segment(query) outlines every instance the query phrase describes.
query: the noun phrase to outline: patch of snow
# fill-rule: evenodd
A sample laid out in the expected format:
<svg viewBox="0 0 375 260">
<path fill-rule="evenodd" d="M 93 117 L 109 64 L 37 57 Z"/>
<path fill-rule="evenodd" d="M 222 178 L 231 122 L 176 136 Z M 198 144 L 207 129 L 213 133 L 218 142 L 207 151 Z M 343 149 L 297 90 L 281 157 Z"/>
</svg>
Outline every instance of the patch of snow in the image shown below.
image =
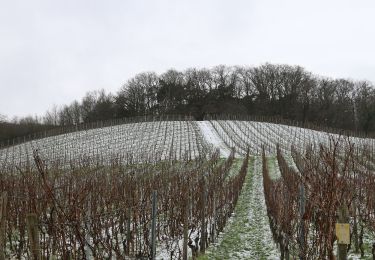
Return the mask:
<svg viewBox="0 0 375 260">
<path fill-rule="evenodd" d="M 197 123 L 201 132 L 203 136 L 207 142 L 212 144 L 215 148 L 219 148 L 220 149 L 220 153 L 222 157 L 229 157 L 230 153 L 230 149 L 226 146 L 220 137 L 219 137 L 209 121 L 198 121 Z"/>
</svg>

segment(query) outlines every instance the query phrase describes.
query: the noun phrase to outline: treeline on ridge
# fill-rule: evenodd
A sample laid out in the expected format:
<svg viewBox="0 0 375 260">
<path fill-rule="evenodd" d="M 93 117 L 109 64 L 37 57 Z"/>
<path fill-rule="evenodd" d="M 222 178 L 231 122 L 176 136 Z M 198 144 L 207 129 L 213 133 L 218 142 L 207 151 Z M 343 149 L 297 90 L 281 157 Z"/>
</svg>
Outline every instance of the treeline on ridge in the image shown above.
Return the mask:
<svg viewBox="0 0 375 260">
<path fill-rule="evenodd" d="M 146 72 L 138 74 L 129 80 L 114 94 L 108 93 L 104 90 L 89 92 L 79 101 L 74 101 L 70 104 L 59 107 L 54 107 L 39 118 L 28 117 L 17 120 L 12 123 L 1 123 L 0 140 L 11 138 L 58 126 L 64 126 L 118 118 L 151 115 L 180 114 L 193 116 L 198 120 L 202 120 L 206 114 L 248 114 L 258 116 L 275 117 L 302 122 L 308 122 L 330 127 L 363 132 L 367 134 L 375 131 L 375 91 L 373 83 L 368 81 L 356 81 L 348 79 L 333 79 L 312 74 L 299 66 L 265 64 L 257 67 L 233 66 L 226 66 L 222 65 L 207 69 L 192 68 L 182 71 L 171 69 L 160 75 L 153 72 Z"/>
</svg>

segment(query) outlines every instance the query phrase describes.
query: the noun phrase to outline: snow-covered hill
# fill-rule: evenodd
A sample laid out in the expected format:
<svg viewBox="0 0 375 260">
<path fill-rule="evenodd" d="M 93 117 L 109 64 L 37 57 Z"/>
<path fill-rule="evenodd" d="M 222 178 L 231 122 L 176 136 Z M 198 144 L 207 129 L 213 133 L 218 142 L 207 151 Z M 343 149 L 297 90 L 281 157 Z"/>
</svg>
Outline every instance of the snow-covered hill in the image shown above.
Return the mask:
<svg viewBox="0 0 375 260">
<path fill-rule="evenodd" d="M 308 145 L 318 146 L 321 144 L 328 146 L 333 141 L 338 141 L 343 150 L 348 144 L 353 144 L 357 147 L 361 148 L 366 147 L 374 147 L 375 139 L 369 139 L 345 136 L 308 129 L 285 125 L 279 124 L 261 122 L 249 121 L 225 120 L 209 121 L 216 133 L 227 147 L 236 147 L 236 150 L 239 154 L 244 155 L 249 147 L 251 155 L 261 155 L 262 150 L 262 146 L 264 146 L 266 153 L 270 155 L 276 154 L 276 147 L 278 143 L 285 154 L 290 154 L 292 144 L 298 151 L 303 151 Z"/>
<path fill-rule="evenodd" d="M 98 162 L 102 163 L 127 162 L 151 162 L 157 160 L 191 158 L 195 158 L 215 149 L 220 149 L 222 158 L 229 156 L 231 147 L 236 147 L 237 156 L 243 156 L 248 148 L 253 155 L 260 155 L 264 145 L 267 154 L 275 154 L 277 143 L 285 153 L 289 155 L 292 144 L 298 150 L 302 150 L 309 144 L 317 145 L 321 144 L 329 145 L 330 140 L 339 138 L 342 148 L 350 141 L 360 147 L 369 146 L 374 147 L 374 139 L 365 139 L 350 137 L 339 137 L 338 135 L 307 129 L 278 124 L 249 121 L 223 120 L 215 120 L 213 121 L 164 121 L 133 123 L 75 132 L 36 140 L 0 150 L 0 166 L 15 165 L 24 165 L 33 160 L 33 151 L 37 151 L 41 158 L 50 163 L 52 162 L 64 165 L 74 162 L 85 163 Z"/>
<path fill-rule="evenodd" d="M 13 146 L 0 150 L 0 166 L 4 166 L 13 165 L 22 166 L 33 160 L 33 152 L 37 151 L 40 157 L 48 163 L 53 163 L 61 165 L 69 165 L 71 162 L 76 163 L 102 163 L 107 164 L 119 162 L 124 163 L 149 162 L 168 159 L 195 158 L 203 154 L 213 147 L 207 144 L 195 122 L 189 121 L 157 121 L 155 122 L 146 122 L 126 124 L 70 133 L 36 140 Z"/>
</svg>

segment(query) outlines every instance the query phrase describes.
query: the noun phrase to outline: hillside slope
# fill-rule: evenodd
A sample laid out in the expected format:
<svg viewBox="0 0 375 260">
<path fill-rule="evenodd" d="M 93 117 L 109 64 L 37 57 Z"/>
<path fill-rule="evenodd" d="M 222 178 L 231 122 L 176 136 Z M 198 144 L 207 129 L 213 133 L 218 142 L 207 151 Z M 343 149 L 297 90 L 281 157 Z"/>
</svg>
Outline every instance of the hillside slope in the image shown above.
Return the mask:
<svg viewBox="0 0 375 260">
<path fill-rule="evenodd" d="M 242 157 L 248 148 L 251 155 L 260 155 L 263 147 L 268 155 L 276 155 L 276 147 L 278 143 L 284 153 L 290 154 L 292 144 L 297 150 L 302 151 L 309 145 L 329 145 L 332 140 L 339 139 L 340 147 L 344 148 L 349 142 L 361 147 L 369 146 L 374 147 L 374 139 L 364 139 L 353 137 L 345 137 L 318 131 L 278 124 L 250 121 L 224 120 L 214 120 L 212 121 L 164 121 L 133 123 L 87 130 L 70 133 L 44 138 L 5 148 L 0 150 L 0 165 L 25 165 L 33 160 L 33 151 L 37 151 L 43 160 L 61 165 L 66 165 L 72 162 L 82 162 L 86 163 L 99 162 L 109 164 L 115 161 L 126 163 L 149 162 L 157 160 L 188 158 L 192 159 L 202 156 L 214 149 L 220 149 L 222 157 L 228 157 L 232 147 L 236 148 L 236 156 Z"/>
</svg>

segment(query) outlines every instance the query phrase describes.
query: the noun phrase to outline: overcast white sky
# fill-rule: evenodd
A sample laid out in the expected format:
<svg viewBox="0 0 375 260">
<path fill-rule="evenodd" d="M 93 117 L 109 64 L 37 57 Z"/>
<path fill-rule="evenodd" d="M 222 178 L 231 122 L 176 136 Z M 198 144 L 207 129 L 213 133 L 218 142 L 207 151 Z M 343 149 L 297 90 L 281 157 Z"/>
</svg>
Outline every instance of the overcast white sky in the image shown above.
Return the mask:
<svg viewBox="0 0 375 260">
<path fill-rule="evenodd" d="M 292 0 L 248 0 L 244 1 L 228 0 L 148 0 L 100 0 L 62 0 L 58 1 L 46 0 L 0 0 L 0 113 L 10 116 L 41 115 L 54 104 L 61 105 L 80 98 L 88 91 L 102 88 L 114 93 L 130 78 L 137 73 L 148 71 L 163 72 L 170 68 L 182 70 L 191 67 L 210 67 L 221 64 L 230 65 L 258 65 L 266 62 L 299 65 L 314 73 L 326 76 L 370 80 L 375 82 L 375 1 L 316 0 L 312 1 Z"/>
</svg>

